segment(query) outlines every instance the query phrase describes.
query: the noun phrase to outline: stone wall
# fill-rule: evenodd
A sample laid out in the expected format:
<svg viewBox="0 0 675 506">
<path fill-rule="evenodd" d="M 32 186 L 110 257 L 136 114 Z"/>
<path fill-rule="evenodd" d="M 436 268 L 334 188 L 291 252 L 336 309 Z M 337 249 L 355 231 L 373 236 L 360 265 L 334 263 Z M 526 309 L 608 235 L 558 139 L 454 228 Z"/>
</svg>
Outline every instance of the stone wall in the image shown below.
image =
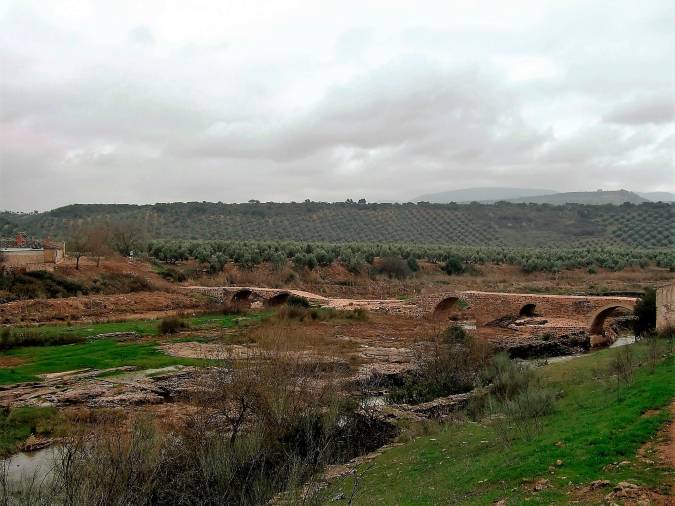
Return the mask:
<svg viewBox="0 0 675 506">
<path fill-rule="evenodd" d="M 668 327 L 675 327 L 675 281 L 669 285 L 658 287 L 656 291 L 656 326 L 657 330 L 663 330 Z"/>
</svg>

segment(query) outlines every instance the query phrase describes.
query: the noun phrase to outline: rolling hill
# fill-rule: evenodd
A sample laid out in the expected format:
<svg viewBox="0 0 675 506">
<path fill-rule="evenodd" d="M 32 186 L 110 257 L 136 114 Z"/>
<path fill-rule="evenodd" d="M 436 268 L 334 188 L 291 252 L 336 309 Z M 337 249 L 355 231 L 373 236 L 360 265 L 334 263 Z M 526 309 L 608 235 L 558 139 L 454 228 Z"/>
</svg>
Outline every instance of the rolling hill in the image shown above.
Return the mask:
<svg viewBox="0 0 675 506">
<path fill-rule="evenodd" d="M 675 194 L 668 192 L 637 192 L 638 195 L 644 198 L 653 202 L 675 202 Z"/>
<path fill-rule="evenodd" d="M 648 202 L 648 199 L 641 197 L 637 194 L 626 190 L 610 191 L 597 190 L 592 192 L 573 192 L 557 193 L 550 195 L 545 195 L 524 197 L 513 199 L 509 199 L 509 202 L 516 203 L 529 203 L 559 205 L 570 204 L 605 205 L 607 204 L 620 205 L 627 202 L 634 204 L 638 204 Z"/>
<path fill-rule="evenodd" d="M 422 195 L 412 200 L 412 202 L 420 202 L 439 203 L 443 204 L 453 202 L 459 203 L 472 202 L 493 202 L 514 199 L 524 197 L 530 197 L 555 194 L 556 192 L 552 190 L 525 188 L 491 187 L 475 187 Z"/>
<path fill-rule="evenodd" d="M 22 230 L 35 237 L 64 238 L 74 226 L 120 223 L 142 229 L 146 238 L 161 239 L 283 240 L 340 242 L 365 242 L 524 247 L 587 247 L 673 248 L 675 241 L 673 226 L 673 204 L 652 203 L 594 206 L 571 204 L 557 206 L 521 203 L 473 204 L 372 204 L 307 202 L 303 203 L 263 203 L 231 204 L 200 202 L 184 203 L 162 203 L 151 205 L 71 205 L 47 212 L 26 214 L 0 213 L 0 234 L 6 236 Z"/>
</svg>

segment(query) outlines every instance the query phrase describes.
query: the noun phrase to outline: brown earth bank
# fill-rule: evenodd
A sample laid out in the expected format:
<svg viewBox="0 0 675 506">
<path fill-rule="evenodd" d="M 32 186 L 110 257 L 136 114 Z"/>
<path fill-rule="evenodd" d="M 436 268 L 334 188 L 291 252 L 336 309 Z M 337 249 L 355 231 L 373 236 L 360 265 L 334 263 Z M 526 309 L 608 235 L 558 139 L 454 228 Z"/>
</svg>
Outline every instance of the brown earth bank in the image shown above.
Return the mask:
<svg viewBox="0 0 675 506">
<path fill-rule="evenodd" d="M 149 313 L 160 315 L 165 313 L 202 307 L 206 304 L 203 298 L 197 294 L 154 291 L 114 295 L 93 295 L 52 299 L 40 299 L 22 300 L 0 304 L 0 323 L 5 324 L 38 323 L 61 321 L 101 321 L 133 317 L 140 318 Z"/>
</svg>

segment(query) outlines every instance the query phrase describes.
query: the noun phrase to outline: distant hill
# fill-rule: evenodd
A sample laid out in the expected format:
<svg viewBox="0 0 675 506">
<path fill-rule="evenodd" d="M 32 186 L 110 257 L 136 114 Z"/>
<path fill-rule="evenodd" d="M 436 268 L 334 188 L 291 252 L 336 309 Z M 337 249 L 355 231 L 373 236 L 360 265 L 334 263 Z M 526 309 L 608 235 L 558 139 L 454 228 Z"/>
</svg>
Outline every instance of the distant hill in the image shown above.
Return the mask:
<svg viewBox="0 0 675 506">
<path fill-rule="evenodd" d="M 638 195 L 650 201 L 655 202 L 675 202 L 675 194 L 667 192 L 637 192 Z"/>
<path fill-rule="evenodd" d="M 591 192 L 576 192 L 556 193 L 552 195 L 545 195 L 533 196 L 510 199 L 508 201 L 514 203 L 529 203 L 558 205 L 571 204 L 604 205 L 609 204 L 619 205 L 626 202 L 634 204 L 638 204 L 650 201 L 635 193 L 626 190 L 610 191 L 605 191 L 599 190 Z"/>
<path fill-rule="evenodd" d="M 232 204 L 192 202 L 145 205 L 71 205 L 47 212 L 30 214 L 0 213 L 0 226 L 9 233 L 20 230 L 36 237 L 64 238 L 75 225 L 122 223 L 145 231 L 145 237 L 154 239 L 281 240 L 339 242 L 407 243 L 512 247 L 598 247 L 611 246 L 649 249 L 674 248 L 675 232 L 672 228 L 674 204 L 652 203 L 613 205 L 550 205 L 501 203 L 493 204 L 373 204 L 348 202 L 336 203 L 307 202 L 301 203 L 258 203 Z"/>
<path fill-rule="evenodd" d="M 454 202 L 458 203 L 473 202 L 490 202 L 536 196 L 555 194 L 553 190 L 525 188 L 494 187 L 475 187 L 422 195 L 412 200 L 414 202 L 447 203 Z"/>
</svg>

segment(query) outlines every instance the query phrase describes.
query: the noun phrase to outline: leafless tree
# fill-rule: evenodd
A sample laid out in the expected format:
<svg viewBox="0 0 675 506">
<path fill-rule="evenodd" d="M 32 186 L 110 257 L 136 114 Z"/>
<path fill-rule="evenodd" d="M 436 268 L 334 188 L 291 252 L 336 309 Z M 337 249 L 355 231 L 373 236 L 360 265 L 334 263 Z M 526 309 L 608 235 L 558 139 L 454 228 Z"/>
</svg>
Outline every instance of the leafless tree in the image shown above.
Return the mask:
<svg viewBox="0 0 675 506">
<path fill-rule="evenodd" d="M 80 257 L 87 255 L 88 243 L 85 230 L 81 227 L 75 227 L 70 230 L 68 238 L 66 242 L 68 254 L 76 259 L 76 269 L 79 270 Z"/>
<path fill-rule="evenodd" d="M 87 246 L 86 248 L 89 254 L 96 257 L 96 266 L 100 267 L 100 259 L 111 252 L 111 230 L 103 224 L 96 224 L 84 230 L 84 239 Z"/>
</svg>

